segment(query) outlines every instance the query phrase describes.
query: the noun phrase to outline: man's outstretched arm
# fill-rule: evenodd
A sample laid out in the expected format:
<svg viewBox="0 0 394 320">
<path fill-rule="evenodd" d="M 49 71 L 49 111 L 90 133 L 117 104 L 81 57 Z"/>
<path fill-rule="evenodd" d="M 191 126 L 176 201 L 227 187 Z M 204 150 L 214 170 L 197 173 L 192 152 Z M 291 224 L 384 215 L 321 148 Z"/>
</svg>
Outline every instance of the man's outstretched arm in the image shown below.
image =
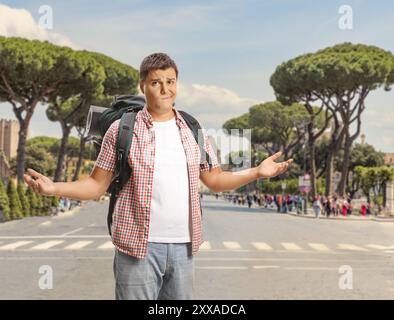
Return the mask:
<svg viewBox="0 0 394 320">
<path fill-rule="evenodd" d="M 236 189 L 259 178 L 272 178 L 285 172 L 293 161 L 292 159 L 279 163 L 275 162 L 282 154 L 280 151 L 260 163 L 257 167 L 235 172 L 222 171 L 220 167 L 216 167 L 210 171 L 202 172 L 200 174 L 200 178 L 207 187 L 214 192 L 222 192 Z"/>
<path fill-rule="evenodd" d="M 84 179 L 70 182 L 54 182 L 49 178 L 32 169 L 28 169 L 28 174 L 24 174 L 24 179 L 28 186 L 33 189 L 36 193 L 47 196 L 61 196 L 78 200 L 91 200 L 98 199 L 108 188 L 112 180 L 113 172 L 95 166 L 90 176 Z"/>
</svg>

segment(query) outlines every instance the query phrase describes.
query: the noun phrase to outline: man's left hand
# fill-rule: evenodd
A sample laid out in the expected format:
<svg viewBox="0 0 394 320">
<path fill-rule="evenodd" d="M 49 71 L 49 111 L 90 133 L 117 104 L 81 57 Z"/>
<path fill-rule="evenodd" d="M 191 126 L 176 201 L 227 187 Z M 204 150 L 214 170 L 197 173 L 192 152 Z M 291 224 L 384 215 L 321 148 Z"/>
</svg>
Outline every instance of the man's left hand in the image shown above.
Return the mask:
<svg viewBox="0 0 394 320">
<path fill-rule="evenodd" d="M 271 178 L 279 175 L 285 172 L 293 161 L 293 159 L 290 159 L 286 161 L 278 163 L 274 161 L 277 160 L 282 154 L 282 152 L 277 152 L 260 163 L 257 168 L 259 178 Z"/>
</svg>

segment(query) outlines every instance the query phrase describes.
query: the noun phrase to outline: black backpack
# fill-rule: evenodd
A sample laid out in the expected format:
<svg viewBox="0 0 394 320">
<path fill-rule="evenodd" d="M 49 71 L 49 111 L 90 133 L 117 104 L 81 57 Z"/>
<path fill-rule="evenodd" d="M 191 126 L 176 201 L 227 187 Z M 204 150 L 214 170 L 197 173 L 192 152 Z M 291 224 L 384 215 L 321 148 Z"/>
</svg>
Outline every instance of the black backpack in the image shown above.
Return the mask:
<svg viewBox="0 0 394 320">
<path fill-rule="evenodd" d="M 95 148 L 97 157 L 101 149 L 101 145 L 106 132 L 113 122 L 120 119 L 118 135 L 116 146 L 117 158 L 114 175 L 107 191 L 110 193 L 110 200 L 107 218 L 107 224 L 109 233 L 111 236 L 111 229 L 113 212 L 117 197 L 122 188 L 130 178 L 131 174 L 131 169 L 128 163 L 128 156 L 133 138 L 133 134 L 129 134 L 134 131 L 136 114 L 143 109 L 145 102 L 144 96 L 127 95 L 123 95 L 117 97 L 110 107 L 101 114 L 99 118 L 99 123 L 100 137 L 94 137 L 93 141 Z M 192 132 L 195 139 L 199 146 L 201 154 L 201 159 L 205 159 L 209 165 L 209 171 L 212 167 L 211 159 L 204 149 L 204 140 L 202 134 L 201 127 L 197 120 L 192 116 L 184 111 L 178 110 Z M 199 166 L 205 166 L 202 162 Z"/>
</svg>

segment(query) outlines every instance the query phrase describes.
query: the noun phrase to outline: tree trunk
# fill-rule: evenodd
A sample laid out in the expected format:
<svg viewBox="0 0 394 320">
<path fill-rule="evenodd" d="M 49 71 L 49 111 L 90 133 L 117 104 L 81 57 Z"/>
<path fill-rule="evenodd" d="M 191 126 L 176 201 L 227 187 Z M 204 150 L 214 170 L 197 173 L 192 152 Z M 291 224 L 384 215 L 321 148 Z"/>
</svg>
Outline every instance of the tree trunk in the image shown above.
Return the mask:
<svg viewBox="0 0 394 320">
<path fill-rule="evenodd" d="M 334 158 L 334 154 L 330 152 L 328 152 L 328 155 L 326 161 L 326 167 L 325 186 L 325 196 L 327 197 L 333 194 L 333 185 L 332 181 L 334 172 L 333 163 Z"/>
<path fill-rule="evenodd" d="M 334 119 L 334 126 L 329 145 L 327 146 L 327 150 L 326 152 L 327 156 L 326 160 L 325 177 L 325 195 L 328 196 L 332 195 L 334 192 L 333 180 L 334 172 L 334 162 L 335 156 L 340 148 L 343 142 L 345 130 L 339 123 L 334 111 L 332 112 Z"/>
<path fill-rule="evenodd" d="M 311 195 L 313 199 L 316 196 L 317 192 L 317 188 L 316 171 L 315 156 L 314 151 L 315 153 L 315 148 L 314 145 L 310 146 L 310 152 L 314 152 L 310 154 L 310 167 L 311 173 L 310 171 L 311 187 Z"/>
<path fill-rule="evenodd" d="M 313 126 L 314 128 L 313 122 L 312 122 L 308 124 L 308 137 L 309 157 L 310 172 L 311 188 L 311 194 L 313 199 L 316 196 L 317 192 L 316 178 L 316 174 L 315 153 L 315 139 L 313 133 Z"/>
<path fill-rule="evenodd" d="M 80 137 L 80 144 L 78 158 L 77 164 L 76 166 L 74 175 L 72 180 L 75 181 L 79 180 L 78 179 L 81 167 L 82 166 L 83 156 L 85 149 L 86 141 L 84 137 Z"/>
<path fill-rule="evenodd" d="M 338 192 L 340 196 L 345 196 L 346 194 L 347 181 L 348 175 L 350 158 L 351 154 L 351 146 L 353 141 L 351 140 L 348 132 L 347 132 L 345 137 L 344 154 L 342 170 L 341 175 L 341 179 L 338 188 Z"/>
<path fill-rule="evenodd" d="M 61 121 L 63 135 L 62 136 L 61 144 L 58 155 L 57 167 L 56 168 L 54 180 L 55 182 L 59 182 L 61 178 L 62 174 L 63 164 L 64 164 L 65 156 L 67 152 L 68 139 L 70 134 L 71 129 L 65 124 Z"/>
<path fill-rule="evenodd" d="M 17 151 L 17 171 L 16 169 L 18 184 L 24 181 L 25 161 L 25 149 L 27 137 L 27 128 L 22 124 L 21 123 L 18 136 L 19 136 Z"/>
<path fill-rule="evenodd" d="M 67 154 L 66 156 L 65 163 L 65 167 L 63 181 L 66 182 L 67 182 L 68 178 L 69 164 L 71 160 L 71 159 Z"/>
<path fill-rule="evenodd" d="M 13 104 L 13 110 L 19 122 L 18 144 L 17 151 L 16 168 L 17 180 L 18 184 L 20 183 L 24 183 L 25 163 L 25 152 L 27 137 L 28 128 L 30 123 L 31 118 L 33 114 L 37 101 L 33 101 L 33 103 L 28 107 L 26 104 L 24 107 L 25 110 L 17 109 L 15 104 Z M 22 117 L 22 112 L 26 112 L 25 118 Z"/>
</svg>

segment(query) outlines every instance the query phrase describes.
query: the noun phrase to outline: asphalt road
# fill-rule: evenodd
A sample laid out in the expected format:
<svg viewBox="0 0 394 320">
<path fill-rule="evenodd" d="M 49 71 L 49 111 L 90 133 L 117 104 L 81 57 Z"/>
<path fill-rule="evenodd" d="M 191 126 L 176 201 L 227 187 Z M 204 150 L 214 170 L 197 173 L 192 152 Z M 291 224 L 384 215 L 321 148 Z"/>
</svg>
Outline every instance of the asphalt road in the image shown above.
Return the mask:
<svg viewBox="0 0 394 320">
<path fill-rule="evenodd" d="M 221 199 L 217 200 L 212 197 L 203 197 L 203 224 L 204 244 L 195 258 L 195 299 L 394 299 L 394 222 L 321 220 L 294 217 L 255 207 L 249 208 L 231 204 Z M 55 217 L 33 217 L 0 224 L 0 299 L 114 299 L 113 259 L 114 251 L 106 227 L 107 201 L 97 202 L 91 201 L 71 212 L 62 213 Z"/>
</svg>

